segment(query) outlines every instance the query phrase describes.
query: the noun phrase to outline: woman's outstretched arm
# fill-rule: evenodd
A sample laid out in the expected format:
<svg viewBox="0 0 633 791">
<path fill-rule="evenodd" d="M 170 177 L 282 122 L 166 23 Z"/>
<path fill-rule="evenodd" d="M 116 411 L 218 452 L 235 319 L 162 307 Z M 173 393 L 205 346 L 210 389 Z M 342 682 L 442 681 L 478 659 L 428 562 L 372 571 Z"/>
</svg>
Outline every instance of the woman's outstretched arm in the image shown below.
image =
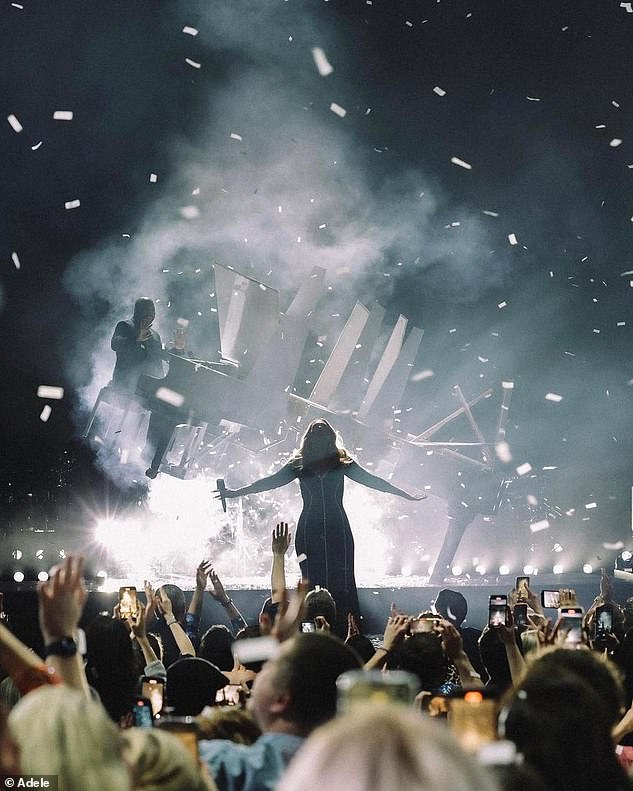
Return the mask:
<svg viewBox="0 0 633 791">
<path fill-rule="evenodd" d="M 244 487 L 234 490 L 226 489 L 224 493 L 225 498 L 233 498 L 271 490 L 285 485 L 292 481 L 296 476 L 296 471 L 292 464 L 287 464 L 272 475 L 260 479 Z"/>
<path fill-rule="evenodd" d="M 345 466 L 345 473 L 351 480 L 377 490 L 399 496 L 412 501 L 424 499 L 427 495 L 412 495 L 381 478 L 367 471 L 354 461 Z"/>
</svg>

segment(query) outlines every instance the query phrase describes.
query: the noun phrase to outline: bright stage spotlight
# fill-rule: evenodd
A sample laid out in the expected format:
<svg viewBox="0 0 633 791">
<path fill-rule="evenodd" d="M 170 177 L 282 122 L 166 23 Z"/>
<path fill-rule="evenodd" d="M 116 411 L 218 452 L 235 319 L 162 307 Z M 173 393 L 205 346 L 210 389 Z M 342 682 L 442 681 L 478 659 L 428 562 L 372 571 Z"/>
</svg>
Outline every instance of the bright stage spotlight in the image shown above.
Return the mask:
<svg viewBox="0 0 633 791">
<path fill-rule="evenodd" d="M 38 574 L 38 580 L 42 582 L 48 581 L 49 577 L 48 572 L 44 571 L 40 571 Z"/>
<path fill-rule="evenodd" d="M 534 567 L 531 565 L 527 564 L 523 567 L 523 571 L 524 575 L 529 576 L 533 574 L 534 572 Z"/>
<path fill-rule="evenodd" d="M 587 574 L 591 574 L 593 572 L 593 568 L 591 564 L 587 563 L 586 562 L 583 566 L 583 572 Z"/>
<path fill-rule="evenodd" d="M 625 550 L 621 552 L 621 557 L 623 561 L 628 561 L 632 559 L 633 558 L 633 554 L 631 551 Z"/>
<path fill-rule="evenodd" d="M 481 575 L 485 575 L 486 571 L 486 567 L 482 564 L 478 564 L 475 568 L 476 572 Z"/>
<path fill-rule="evenodd" d="M 35 554 L 35 558 L 40 561 L 44 559 L 44 549 L 38 549 Z"/>
<path fill-rule="evenodd" d="M 20 583 L 24 581 L 25 576 L 23 572 L 21 571 L 17 571 L 13 574 L 13 578 L 15 582 Z"/>
<path fill-rule="evenodd" d="M 22 559 L 23 555 L 23 552 L 19 549 L 15 549 L 12 553 L 12 557 L 14 560 L 18 560 Z"/>
<path fill-rule="evenodd" d="M 453 575 L 457 577 L 461 575 L 462 573 L 462 567 L 458 565 L 454 565 L 451 570 Z"/>
<path fill-rule="evenodd" d="M 564 571 L 563 565 L 559 563 L 558 563 L 553 566 L 553 573 L 558 575 L 563 573 Z"/>
<path fill-rule="evenodd" d="M 504 564 L 500 566 L 499 567 L 499 574 L 503 576 L 508 575 L 510 572 L 509 566 L 508 566 Z"/>
</svg>

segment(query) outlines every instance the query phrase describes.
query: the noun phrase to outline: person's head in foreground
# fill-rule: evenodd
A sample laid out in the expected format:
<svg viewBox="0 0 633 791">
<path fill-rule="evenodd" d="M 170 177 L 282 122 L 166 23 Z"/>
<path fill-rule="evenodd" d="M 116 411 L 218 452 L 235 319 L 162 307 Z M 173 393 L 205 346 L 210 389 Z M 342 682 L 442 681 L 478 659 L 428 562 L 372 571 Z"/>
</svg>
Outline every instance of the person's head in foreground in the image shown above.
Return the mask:
<svg viewBox="0 0 633 791">
<path fill-rule="evenodd" d="M 509 693 L 498 724 L 503 735 L 514 742 L 527 763 L 537 770 L 550 791 L 569 788 L 578 791 L 591 791 L 601 788 L 617 791 L 632 788 L 617 760 L 611 734 L 619 694 L 616 681 L 591 652 L 559 648 L 547 653 L 533 662 L 520 685 Z"/>
<path fill-rule="evenodd" d="M 336 680 L 343 672 L 360 669 L 360 662 L 356 654 L 338 639 L 328 634 L 318 632 L 298 635 L 282 644 L 278 654 L 266 663 L 254 682 L 249 707 L 262 731 L 284 732 L 304 736 L 314 728 L 332 718 L 336 712 L 337 693 Z"/>
<path fill-rule="evenodd" d="M 125 746 L 125 758 L 130 767 L 134 786 L 139 791 L 215 791 L 216 787 L 206 771 L 201 772 L 193 757 L 181 743 L 175 735 L 157 728 L 146 729 L 132 728 L 122 732 Z"/>
<path fill-rule="evenodd" d="M 62 685 L 40 687 L 27 695 L 14 707 L 9 717 L 9 731 L 20 750 L 20 768 L 23 775 L 57 775 L 60 790 L 67 791 L 127 791 L 131 786 L 128 770 L 123 759 L 121 733 L 109 719 L 105 710 L 99 703 L 88 699 L 81 693 Z"/>
<path fill-rule="evenodd" d="M 443 726 L 403 706 L 389 705 L 361 705 L 315 731 L 301 748 L 277 787 L 277 791 L 323 791 L 327 789 L 342 789 L 348 791 L 495 791 L 499 788 L 488 772 L 459 747 L 458 743 Z"/>
</svg>

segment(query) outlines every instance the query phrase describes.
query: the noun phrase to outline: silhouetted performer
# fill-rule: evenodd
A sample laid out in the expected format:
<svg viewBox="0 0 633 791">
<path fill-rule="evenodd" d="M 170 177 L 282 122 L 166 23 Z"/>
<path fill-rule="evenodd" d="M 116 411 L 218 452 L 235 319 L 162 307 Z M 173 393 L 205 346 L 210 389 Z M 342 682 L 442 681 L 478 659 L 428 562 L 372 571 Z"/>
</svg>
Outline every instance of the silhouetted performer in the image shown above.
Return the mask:
<svg viewBox="0 0 633 791">
<path fill-rule="evenodd" d="M 300 444 L 288 463 L 276 473 L 237 490 L 224 490 L 224 498 L 231 498 L 271 490 L 285 485 L 295 479 L 299 480 L 303 503 L 303 508 L 297 524 L 295 544 L 297 557 L 306 556 L 300 563 L 303 577 L 309 579 L 311 585 L 319 585 L 328 589 L 337 603 L 337 609 L 345 621 L 348 612 L 360 616 L 354 572 L 354 540 L 343 504 L 344 481 L 345 477 L 374 489 L 413 500 L 423 499 L 424 495 L 419 497 L 411 495 L 364 469 L 349 456 L 346 450 L 338 445 L 336 432 L 326 420 L 320 419 L 309 424 Z"/>
<path fill-rule="evenodd" d="M 132 320 L 117 322 L 111 341 L 111 348 L 117 354 L 111 384 L 114 389 L 134 394 L 141 374 L 156 377 L 164 377 L 163 360 L 163 349 L 160 336 L 152 327 L 155 316 L 155 304 L 150 298 L 143 297 L 136 300 Z"/>
<path fill-rule="evenodd" d="M 161 380 L 164 375 L 163 361 L 165 354 L 160 336 L 152 327 L 155 316 L 155 304 L 150 298 L 142 297 L 136 300 L 132 320 L 117 322 L 111 341 L 111 349 L 116 352 L 116 361 L 111 383 L 113 388 L 133 396 L 137 393 L 140 376 L 148 376 Z M 150 420 L 144 457 L 152 460 L 145 474 L 152 479 L 157 476 L 160 465 L 174 428 L 181 418 L 175 409 L 166 404 L 149 398 Z M 185 343 L 184 330 L 176 330 L 173 352 L 182 353 Z"/>
</svg>

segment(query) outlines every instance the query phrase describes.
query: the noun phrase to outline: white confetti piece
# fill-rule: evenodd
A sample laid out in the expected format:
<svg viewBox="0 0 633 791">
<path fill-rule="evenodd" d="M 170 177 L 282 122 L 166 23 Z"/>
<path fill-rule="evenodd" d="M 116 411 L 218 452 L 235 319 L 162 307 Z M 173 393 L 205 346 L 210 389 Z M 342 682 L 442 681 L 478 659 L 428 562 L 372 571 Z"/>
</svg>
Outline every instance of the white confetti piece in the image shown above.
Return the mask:
<svg viewBox="0 0 633 791">
<path fill-rule="evenodd" d="M 307 560 L 307 555 L 304 553 L 303 553 L 297 556 L 297 562 L 301 563 Z"/>
<path fill-rule="evenodd" d="M 313 59 L 318 71 L 321 76 L 327 76 L 333 72 L 334 70 L 329 62 L 325 53 L 320 47 L 314 47 L 312 50 Z"/>
<path fill-rule="evenodd" d="M 56 386 L 40 385 L 37 390 L 37 397 L 45 399 L 55 400 L 59 400 L 63 399 L 64 395 L 64 388 Z"/>
<path fill-rule="evenodd" d="M 20 10 L 23 10 L 24 8 L 25 7 L 21 4 L 14 2 L 12 2 L 11 5 L 16 8 Z"/>
<path fill-rule="evenodd" d="M 182 32 L 189 35 L 194 37 L 197 36 L 199 31 L 195 28 L 189 26 L 185 26 L 184 28 L 183 26 Z"/>
<path fill-rule="evenodd" d="M 540 98 L 534 97 L 526 96 L 526 99 L 530 101 L 536 102 L 540 102 L 541 100 Z"/>
<path fill-rule="evenodd" d="M 512 381 L 502 381 L 502 389 L 508 390 L 512 390 L 514 387 L 514 382 Z"/>
<path fill-rule="evenodd" d="M 31 149 L 35 151 L 41 147 L 43 143 L 43 141 L 39 141 L 38 143 L 32 146 L 31 145 Z"/>
<path fill-rule="evenodd" d="M 619 327 L 627 326 L 625 321 L 619 321 L 621 322 L 617 322 L 616 326 Z"/>
<path fill-rule="evenodd" d="M 66 210 L 68 210 L 80 207 L 80 200 L 78 199 L 77 199 L 65 202 L 64 206 Z"/>
<path fill-rule="evenodd" d="M 625 9 L 628 13 L 633 13 L 633 3 L 629 2 L 620 2 L 620 7 Z"/>
<path fill-rule="evenodd" d="M 527 463 L 527 462 L 523 464 L 516 468 L 516 471 L 519 476 L 523 476 L 527 474 L 531 471 L 533 470 L 531 464 Z"/>
<path fill-rule="evenodd" d="M 180 213 L 184 219 L 194 219 L 199 217 L 200 213 L 199 208 L 193 204 L 189 206 L 185 206 L 180 208 Z"/>
<path fill-rule="evenodd" d="M 158 179 L 158 178 L 157 174 L 153 173 L 150 173 L 149 179 L 150 183 L 156 183 Z"/>
<path fill-rule="evenodd" d="M 510 463 L 512 460 L 512 456 L 510 448 L 507 442 L 499 442 L 495 444 L 495 452 L 500 461 L 504 463 Z"/>
<path fill-rule="evenodd" d="M 503 301 L 496 306 L 500 309 L 507 307 L 507 302 L 505 301 Z"/>
<path fill-rule="evenodd" d="M 446 95 L 446 91 L 441 88 L 442 87 L 436 86 L 433 88 L 433 92 L 437 94 L 438 96 L 442 97 Z"/>
<path fill-rule="evenodd" d="M 202 64 L 193 60 L 189 58 L 185 58 L 185 62 L 191 67 L 196 69 L 200 69 Z"/>
<path fill-rule="evenodd" d="M 155 394 L 157 399 L 177 408 L 183 405 L 185 399 L 183 395 L 165 387 L 159 387 Z"/>
<path fill-rule="evenodd" d="M 530 524 L 530 529 L 532 533 L 538 532 L 549 528 L 550 524 L 548 520 L 544 519 Z"/>
<path fill-rule="evenodd" d="M 17 118 L 14 114 L 10 114 L 7 118 L 8 122 L 12 128 L 16 133 L 20 133 L 23 129 L 23 127 Z"/>
<path fill-rule="evenodd" d="M 42 422 L 47 422 L 52 412 L 51 406 L 47 404 L 43 408 L 41 412 L 39 417 Z"/>
<path fill-rule="evenodd" d="M 595 502 L 592 502 L 585 504 L 585 509 L 587 510 L 591 510 L 597 508 L 597 503 Z"/>
<path fill-rule="evenodd" d="M 337 115 L 342 118 L 346 116 L 347 112 L 343 107 L 334 102 L 330 103 L 330 110 Z"/>
<path fill-rule="evenodd" d="M 430 378 L 434 376 L 433 370 L 429 369 L 425 369 L 412 375 L 411 380 L 413 382 L 418 382 Z"/>
<path fill-rule="evenodd" d="M 529 506 L 533 507 L 537 507 L 538 505 L 538 500 L 534 495 L 530 494 L 528 494 L 526 499 Z"/>
<path fill-rule="evenodd" d="M 614 139 L 610 140 L 609 145 L 611 147 L 618 147 L 622 144 L 623 140 L 618 138 L 612 138 Z"/>
<path fill-rule="evenodd" d="M 488 210 L 483 210 L 482 213 L 487 216 L 494 217 L 499 217 L 499 214 L 495 212 Z"/>
<path fill-rule="evenodd" d="M 21 265 L 17 252 L 12 252 L 12 260 L 17 271 L 21 268 Z"/>
<path fill-rule="evenodd" d="M 472 170 L 472 165 L 457 157 L 452 157 L 450 161 L 453 164 L 463 168 L 467 170 Z"/>
<path fill-rule="evenodd" d="M 545 399 L 549 401 L 558 403 L 559 402 L 563 400 L 563 396 L 560 395 L 555 393 L 549 392 L 545 395 Z"/>
<path fill-rule="evenodd" d="M 510 233 L 509 235 L 508 233 L 508 240 L 511 245 L 517 245 L 518 243 L 516 235 L 514 233 Z"/>
<path fill-rule="evenodd" d="M 602 543 L 602 547 L 610 551 L 617 551 L 624 548 L 624 541 L 619 541 L 614 543 Z"/>
<path fill-rule="evenodd" d="M 236 133 L 232 132 L 231 134 L 230 132 L 230 138 L 238 141 L 242 141 L 242 136 Z"/>
<path fill-rule="evenodd" d="M 57 110 L 59 111 L 54 111 L 53 116 L 53 120 L 72 121 L 73 119 L 73 111 L 65 111 Z"/>
<path fill-rule="evenodd" d="M 184 318 L 178 318 L 176 322 L 178 326 L 185 328 L 187 328 L 189 324 L 189 320 L 188 320 Z"/>
</svg>

